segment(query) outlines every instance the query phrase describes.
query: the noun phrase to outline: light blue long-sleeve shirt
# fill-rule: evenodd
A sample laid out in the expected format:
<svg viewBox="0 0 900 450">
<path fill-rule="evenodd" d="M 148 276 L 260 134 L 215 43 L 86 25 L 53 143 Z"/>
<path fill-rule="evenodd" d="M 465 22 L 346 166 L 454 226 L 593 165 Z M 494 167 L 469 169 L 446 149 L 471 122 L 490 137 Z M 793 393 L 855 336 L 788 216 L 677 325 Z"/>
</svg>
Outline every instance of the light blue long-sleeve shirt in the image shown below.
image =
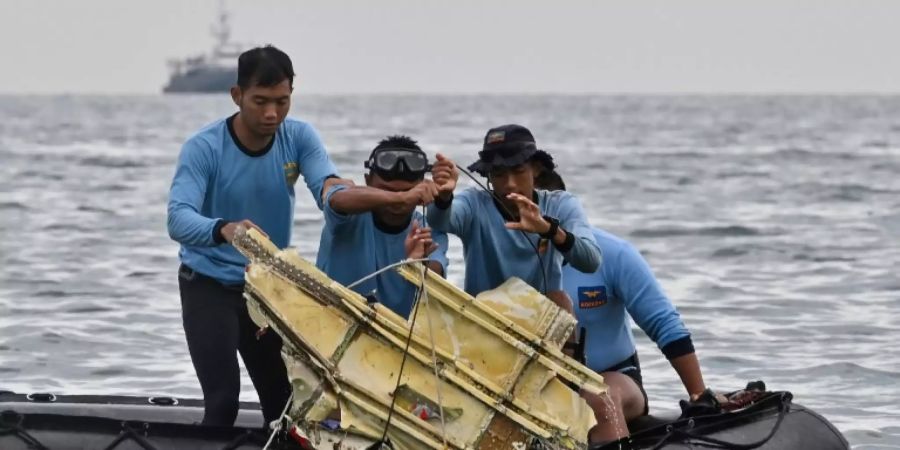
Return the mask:
<svg viewBox="0 0 900 450">
<path fill-rule="evenodd" d="M 350 284 L 393 263 L 406 259 L 404 243 L 414 221 L 425 227 L 422 215 L 418 210 L 413 212 L 411 222 L 401 229 L 391 230 L 385 225 L 379 225 L 371 212 L 356 214 L 341 214 L 334 210 L 329 203 L 333 194 L 347 187 L 337 185 L 329 190 L 324 206 L 325 224 L 322 231 L 316 265 L 331 278 L 345 285 Z M 409 316 L 414 303 L 416 287 L 394 270 L 389 270 L 354 287 L 355 291 L 363 295 L 373 294 L 378 301 L 403 317 Z M 439 246 L 428 258 L 441 264 L 446 275 L 449 263 L 446 255 L 448 240 L 446 233 L 432 230 L 432 239 Z"/>
<path fill-rule="evenodd" d="M 511 277 L 518 277 L 539 291 L 562 290 L 561 266 L 563 261 L 591 273 L 601 265 L 601 253 L 595 242 L 585 214 L 577 198 L 566 192 L 536 190 L 537 203 L 543 215 L 547 215 L 559 219 L 561 227 L 574 235 L 574 244 L 568 251 L 562 252 L 547 241 L 532 233 L 523 233 L 505 228 L 506 220 L 498 209 L 491 194 L 481 189 L 470 188 L 457 194 L 448 208 L 443 209 L 434 204 L 429 206 L 427 214 L 429 224 L 433 229 L 457 235 L 463 243 L 466 268 L 465 273 L 465 290 L 472 295 L 495 288 Z M 542 268 L 534 248 L 538 249 L 543 266 Z"/>
<path fill-rule="evenodd" d="M 563 267 L 563 282 L 567 294 L 571 297 L 578 326 L 586 329 L 585 357 L 587 366 L 596 371 L 601 371 L 625 360 L 635 353 L 635 344 L 628 317 L 630 315 L 638 326 L 671 358 L 694 348 L 685 341 L 690 335 L 673 304 L 663 291 L 647 263 L 636 248 L 626 241 L 614 235 L 599 229 L 594 229 L 593 234 L 604 256 L 604 261 L 600 269 L 592 273 L 583 273 L 569 266 Z"/>
<path fill-rule="evenodd" d="M 214 228 L 219 220 L 230 222 L 248 219 L 260 227 L 279 248 L 289 245 L 293 222 L 296 180 L 302 174 L 307 187 L 321 209 L 321 192 L 326 178 L 337 173 L 316 130 L 305 122 L 288 118 L 280 125 L 268 148 L 254 153 L 240 145 L 230 124 L 235 115 L 208 125 L 187 140 L 181 150 L 169 195 L 167 224 L 170 237 L 181 244 L 179 256 L 183 263 L 194 270 L 226 284 L 242 284 L 246 259 L 228 243 L 218 244 L 214 238 Z"/>
</svg>

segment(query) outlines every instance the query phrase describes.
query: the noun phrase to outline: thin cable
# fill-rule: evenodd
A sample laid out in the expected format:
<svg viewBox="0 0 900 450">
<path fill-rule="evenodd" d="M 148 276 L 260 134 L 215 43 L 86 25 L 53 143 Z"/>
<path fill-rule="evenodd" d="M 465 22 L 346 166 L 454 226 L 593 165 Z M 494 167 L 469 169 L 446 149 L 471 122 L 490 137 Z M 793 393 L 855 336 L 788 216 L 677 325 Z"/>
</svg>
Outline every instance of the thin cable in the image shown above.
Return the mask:
<svg viewBox="0 0 900 450">
<path fill-rule="evenodd" d="M 448 448 L 446 434 L 446 429 L 441 388 L 441 379 L 438 372 L 438 366 L 436 352 L 436 347 L 434 339 L 434 334 L 431 317 L 431 309 L 427 290 L 423 290 L 422 299 L 425 305 L 425 310 L 429 332 L 432 357 L 433 370 L 435 378 L 436 388 L 438 400 L 439 415 L 441 424 L 442 437 L 444 448 Z M 421 275 L 424 279 L 427 273 L 424 268 Z M 424 282 L 423 280 L 423 287 L 424 289 Z"/>
<path fill-rule="evenodd" d="M 385 440 L 391 421 L 397 396 L 397 391 L 399 388 L 406 360 L 407 360 L 408 352 L 416 320 L 418 315 L 419 301 L 424 290 L 425 278 L 423 277 L 422 282 L 417 291 L 415 298 L 415 304 L 412 312 L 413 316 L 410 326 L 409 334 L 408 334 L 402 359 L 398 374 L 396 385 L 392 392 L 392 398 L 388 414 L 382 436 L 380 442 L 383 444 Z M 423 265 L 427 271 L 427 266 Z"/>
<path fill-rule="evenodd" d="M 508 217 L 515 217 L 512 213 L 503 203 L 493 190 L 489 189 L 480 182 L 467 170 L 457 164 L 454 165 L 486 192 L 491 195 L 495 201 L 504 211 Z M 546 272 L 547 268 L 545 267 L 539 250 L 535 243 L 532 242 L 526 232 L 522 230 L 518 230 L 532 247 L 539 260 L 540 271 L 542 276 L 543 286 L 542 293 L 546 296 L 548 289 L 548 285 Z M 547 244 L 553 244 L 551 242 Z"/>
<path fill-rule="evenodd" d="M 382 445 L 385 441 L 386 437 L 394 411 L 397 395 L 406 361 L 416 320 L 418 316 L 418 311 L 421 297 L 425 289 L 425 276 L 428 269 L 427 264 L 422 264 L 423 271 L 421 284 L 418 287 L 414 298 L 413 315 L 402 358 L 395 387 L 392 392 L 392 398 L 384 428 L 380 442 Z M 427 262 L 431 260 L 425 258 L 406 260 L 391 264 L 347 286 L 349 289 L 354 286 L 396 266 L 418 262 Z"/>
<path fill-rule="evenodd" d="M 346 285 L 346 287 L 351 289 L 364 282 L 386 271 L 398 266 L 405 265 L 418 262 L 427 262 L 431 260 L 427 258 L 421 258 L 419 259 L 408 259 L 393 263 L 378 270 L 350 284 Z"/>
<path fill-rule="evenodd" d="M 427 267 L 423 263 L 421 272 L 422 282 L 422 287 L 421 300 L 425 305 L 426 316 L 428 323 L 434 375 L 438 400 L 439 415 L 441 423 L 442 440 L 444 448 L 448 448 L 446 434 L 446 429 L 441 388 L 441 379 L 438 372 L 437 358 L 431 316 L 431 309 L 427 290 L 425 287 L 425 281 L 427 274 Z M 422 227 L 427 229 L 427 211 L 425 205 L 422 205 Z"/>
</svg>

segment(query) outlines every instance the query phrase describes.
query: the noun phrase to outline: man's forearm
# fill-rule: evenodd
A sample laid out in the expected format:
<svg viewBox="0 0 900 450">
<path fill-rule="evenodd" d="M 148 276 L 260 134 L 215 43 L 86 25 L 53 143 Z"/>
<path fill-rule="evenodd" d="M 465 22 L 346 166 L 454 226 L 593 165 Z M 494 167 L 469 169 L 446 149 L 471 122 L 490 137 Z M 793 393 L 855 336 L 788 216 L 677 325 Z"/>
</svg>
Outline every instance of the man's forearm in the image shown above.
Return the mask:
<svg viewBox="0 0 900 450">
<path fill-rule="evenodd" d="M 429 225 L 435 230 L 445 232 L 449 232 L 450 224 L 452 215 L 451 211 L 452 203 L 440 204 L 438 201 L 428 206 L 426 216 Z"/>
<path fill-rule="evenodd" d="M 564 258 L 571 264 L 573 268 L 585 273 L 591 273 L 597 270 L 600 266 L 602 262 L 602 253 L 593 241 L 588 239 L 583 238 L 573 235 L 571 248 L 567 249 L 562 249 Z"/>
<path fill-rule="evenodd" d="M 562 224 L 558 224 L 555 231 L 549 239 L 556 248 L 561 252 L 568 263 L 578 270 L 585 273 L 592 273 L 598 269 L 602 261 L 602 255 L 600 250 L 592 238 L 577 235 L 566 229 Z M 553 225 L 545 219 L 541 219 L 543 228 L 538 228 L 537 232 L 543 237 L 553 229 Z"/>
<path fill-rule="evenodd" d="M 319 208 L 322 209 L 327 201 L 328 193 L 334 188 L 338 186 L 344 186 L 350 189 L 356 185 L 352 180 L 340 178 L 336 175 L 332 175 L 325 178 L 319 190 L 319 195 L 316 200 Z M 310 187 L 311 191 L 315 191 L 314 187 Z"/>
<path fill-rule="evenodd" d="M 337 212 L 343 214 L 357 214 L 371 211 L 377 208 L 394 205 L 402 203 L 402 197 L 394 192 L 386 191 L 363 186 L 356 186 L 340 190 L 331 195 L 329 202 L 332 209 Z"/>
<path fill-rule="evenodd" d="M 702 375 L 696 354 L 692 352 L 672 359 L 671 358 L 670 363 L 679 376 L 688 393 L 692 398 L 702 393 L 706 387 Z"/>
<path fill-rule="evenodd" d="M 565 291 L 555 290 L 547 292 L 546 296 L 558 306 L 562 309 L 566 311 L 570 314 L 574 316 L 574 312 L 573 305 L 571 300 Z"/>
<path fill-rule="evenodd" d="M 218 220 L 205 217 L 188 207 L 183 205 L 170 206 L 167 219 L 167 227 L 170 238 L 183 245 L 200 246 L 214 246 L 220 244 L 215 240 L 213 232 Z"/>
</svg>

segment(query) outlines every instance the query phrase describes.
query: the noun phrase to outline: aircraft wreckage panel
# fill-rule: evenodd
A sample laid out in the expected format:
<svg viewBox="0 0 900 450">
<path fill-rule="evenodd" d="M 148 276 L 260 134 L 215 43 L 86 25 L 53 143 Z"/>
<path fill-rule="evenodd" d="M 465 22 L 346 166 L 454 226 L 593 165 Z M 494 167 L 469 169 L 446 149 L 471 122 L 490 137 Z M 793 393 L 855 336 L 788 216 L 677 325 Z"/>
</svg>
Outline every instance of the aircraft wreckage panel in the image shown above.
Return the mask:
<svg viewBox="0 0 900 450">
<path fill-rule="evenodd" d="M 269 270 L 265 270 L 262 266 L 250 266 L 246 276 L 248 285 L 266 299 L 279 315 L 293 330 L 298 330 L 311 345 L 320 353 L 327 356 L 332 355 L 343 341 L 353 322 L 337 309 L 320 303 L 300 289 L 281 277 Z"/>
<path fill-rule="evenodd" d="M 234 246 L 252 261 L 246 273 L 248 308 L 257 324 L 270 326 L 284 338 L 284 353 L 294 390 L 294 401 L 289 413 L 297 428 L 319 436 L 318 421 L 340 418 L 341 432 L 375 440 L 381 437 L 392 401 L 396 402 L 388 434 L 397 449 L 433 448 L 468 448 L 483 450 L 523 449 L 535 438 L 554 448 L 586 449 L 587 431 L 594 423 L 593 414 L 578 394 L 563 383 L 561 378 L 593 393 L 606 390 L 601 377 L 561 353 L 560 348 L 575 326 L 574 319 L 521 280 L 513 279 L 475 299 L 432 273 L 424 273 L 420 265 L 402 268 L 399 273 L 417 285 L 426 274 L 425 294 L 420 301 L 408 352 L 406 346 L 412 323 L 380 305 L 368 305 L 363 297 L 334 281 L 292 251 L 278 251 L 264 236 L 252 230 L 238 234 Z M 399 383 L 397 379 L 405 352 L 406 360 Z M 439 416 L 443 408 L 444 431 Z"/>
</svg>

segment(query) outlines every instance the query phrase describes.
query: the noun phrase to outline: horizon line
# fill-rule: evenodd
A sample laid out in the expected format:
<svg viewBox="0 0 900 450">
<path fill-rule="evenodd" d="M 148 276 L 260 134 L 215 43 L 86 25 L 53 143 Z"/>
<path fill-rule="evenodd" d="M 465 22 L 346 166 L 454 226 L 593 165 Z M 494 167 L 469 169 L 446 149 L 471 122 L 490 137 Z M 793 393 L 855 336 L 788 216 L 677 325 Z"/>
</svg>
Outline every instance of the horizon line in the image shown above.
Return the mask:
<svg viewBox="0 0 900 450">
<path fill-rule="evenodd" d="M 598 97 L 651 96 L 669 97 L 688 96 L 704 96 L 715 97 L 740 96 L 747 97 L 802 96 L 899 96 L 900 91 L 854 90 L 808 91 L 775 90 L 769 91 L 582 91 L 471 91 L 448 92 L 434 91 L 378 91 L 374 92 L 358 91 L 338 91 L 306 92 L 295 90 L 292 97 L 315 96 L 411 96 L 436 97 L 451 96 L 470 97 L 474 96 L 497 97 L 526 96 L 594 96 Z M 0 91 L 0 96 L 39 96 L 43 97 L 90 96 L 173 97 L 182 97 L 199 96 L 210 97 L 218 95 L 228 96 L 229 92 L 215 93 L 203 93 L 199 92 L 183 93 L 146 92 L 134 91 L 54 91 L 46 92 L 24 91 Z"/>
</svg>

